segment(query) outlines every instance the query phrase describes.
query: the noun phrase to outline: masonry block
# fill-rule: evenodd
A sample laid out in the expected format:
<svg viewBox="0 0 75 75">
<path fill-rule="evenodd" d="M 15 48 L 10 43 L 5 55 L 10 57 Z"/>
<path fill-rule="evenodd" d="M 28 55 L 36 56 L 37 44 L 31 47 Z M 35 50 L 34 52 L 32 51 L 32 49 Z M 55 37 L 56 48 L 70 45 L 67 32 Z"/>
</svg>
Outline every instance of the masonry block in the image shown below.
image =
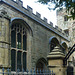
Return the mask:
<svg viewBox="0 0 75 75">
<path fill-rule="evenodd" d="M 50 23 L 50 24 L 53 28 L 53 23 L 51 22 Z"/>
<path fill-rule="evenodd" d="M 23 6 L 23 2 L 20 0 L 16 0 L 17 3 L 21 6 Z"/>
<path fill-rule="evenodd" d="M 55 25 L 55 28 L 58 29 L 58 26 Z"/>
<path fill-rule="evenodd" d="M 30 13 L 33 13 L 33 9 L 29 6 L 27 4 L 27 8 Z"/>
<path fill-rule="evenodd" d="M 40 13 L 36 12 L 36 16 L 40 18 L 41 16 L 41 14 Z"/>
<path fill-rule="evenodd" d="M 44 21 L 47 22 L 47 20 L 44 16 Z"/>
</svg>

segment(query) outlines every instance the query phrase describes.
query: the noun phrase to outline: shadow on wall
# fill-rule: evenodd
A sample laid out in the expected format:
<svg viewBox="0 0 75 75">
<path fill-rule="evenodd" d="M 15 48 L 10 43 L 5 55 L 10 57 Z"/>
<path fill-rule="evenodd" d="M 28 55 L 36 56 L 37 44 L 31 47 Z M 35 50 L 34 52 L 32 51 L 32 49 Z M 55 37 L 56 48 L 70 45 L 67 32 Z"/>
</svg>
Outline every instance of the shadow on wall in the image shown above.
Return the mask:
<svg viewBox="0 0 75 75">
<path fill-rule="evenodd" d="M 59 40 L 54 36 L 53 36 L 49 39 L 50 49 L 50 53 L 56 46 L 60 46 L 59 47 L 65 55 L 67 52 L 68 47 L 66 43 L 65 42 L 59 43 Z"/>
</svg>

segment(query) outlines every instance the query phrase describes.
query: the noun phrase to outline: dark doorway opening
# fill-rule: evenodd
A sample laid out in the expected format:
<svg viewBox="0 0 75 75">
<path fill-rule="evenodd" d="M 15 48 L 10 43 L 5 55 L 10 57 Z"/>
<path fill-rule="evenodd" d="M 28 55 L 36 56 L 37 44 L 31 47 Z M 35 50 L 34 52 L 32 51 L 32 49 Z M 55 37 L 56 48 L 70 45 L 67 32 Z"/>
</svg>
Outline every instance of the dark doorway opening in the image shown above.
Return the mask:
<svg viewBox="0 0 75 75">
<path fill-rule="evenodd" d="M 36 70 L 37 68 L 39 72 L 41 70 L 42 72 L 44 68 L 44 64 L 42 62 L 38 62 L 36 66 Z"/>
<path fill-rule="evenodd" d="M 38 60 L 36 66 L 36 74 L 38 69 L 38 73 L 42 73 L 41 75 L 43 75 L 43 72 L 43 71 L 47 69 L 47 61 L 43 58 L 42 58 Z"/>
</svg>

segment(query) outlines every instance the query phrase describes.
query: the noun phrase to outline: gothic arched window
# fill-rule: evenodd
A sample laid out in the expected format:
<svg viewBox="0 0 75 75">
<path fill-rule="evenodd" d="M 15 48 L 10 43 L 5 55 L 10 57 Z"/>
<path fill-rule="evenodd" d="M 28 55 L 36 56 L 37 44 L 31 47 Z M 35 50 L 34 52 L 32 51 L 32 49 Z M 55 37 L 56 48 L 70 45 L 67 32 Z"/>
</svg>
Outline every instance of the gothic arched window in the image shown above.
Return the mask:
<svg viewBox="0 0 75 75">
<path fill-rule="evenodd" d="M 11 29 L 11 70 L 13 71 L 17 71 L 17 69 L 20 69 L 21 72 L 23 69 L 26 70 L 26 62 L 27 48 L 26 50 L 27 46 L 27 35 L 26 28 L 21 24 L 17 23 L 13 23 Z"/>
</svg>

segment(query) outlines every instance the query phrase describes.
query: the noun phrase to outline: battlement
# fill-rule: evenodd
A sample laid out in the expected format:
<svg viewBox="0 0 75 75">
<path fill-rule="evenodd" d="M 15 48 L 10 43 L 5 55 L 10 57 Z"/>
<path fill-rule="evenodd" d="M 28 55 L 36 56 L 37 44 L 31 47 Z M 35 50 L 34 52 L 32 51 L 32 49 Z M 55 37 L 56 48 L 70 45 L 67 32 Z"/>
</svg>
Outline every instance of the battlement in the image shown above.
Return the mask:
<svg viewBox="0 0 75 75">
<path fill-rule="evenodd" d="M 24 14 L 28 16 L 38 22 L 42 25 L 46 27 L 47 28 L 51 29 L 52 31 L 61 35 L 65 37 L 68 36 L 64 33 L 63 33 L 62 29 L 61 29 L 57 26 L 54 27 L 53 23 L 52 22 L 48 23 L 48 20 L 44 17 L 42 20 L 41 15 L 41 14 L 37 12 L 36 13 L 36 14 L 33 13 L 33 9 L 29 6 L 27 4 L 27 8 L 23 7 L 23 2 L 20 0 L 15 0 L 17 1 L 13 0 L 0 0 L 1 1 L 5 2 L 6 3 L 19 11 Z"/>
<path fill-rule="evenodd" d="M 31 13 L 33 13 L 33 9 L 27 5 L 27 10 Z"/>
</svg>

